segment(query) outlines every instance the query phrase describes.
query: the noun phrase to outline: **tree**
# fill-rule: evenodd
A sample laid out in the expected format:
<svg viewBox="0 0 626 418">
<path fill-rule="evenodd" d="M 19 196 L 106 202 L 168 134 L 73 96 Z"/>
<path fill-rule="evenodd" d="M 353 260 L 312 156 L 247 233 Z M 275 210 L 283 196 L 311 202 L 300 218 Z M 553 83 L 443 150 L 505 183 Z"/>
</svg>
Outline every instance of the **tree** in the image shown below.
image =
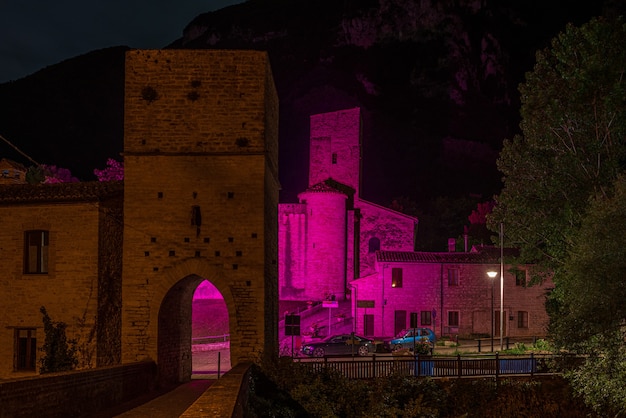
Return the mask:
<svg viewBox="0 0 626 418">
<path fill-rule="evenodd" d="M 590 197 L 605 194 L 607 188 L 623 168 L 626 157 L 626 86 L 624 76 L 626 57 L 626 30 L 622 19 L 608 20 L 597 18 L 579 28 L 570 25 L 552 41 L 551 47 L 539 52 L 534 70 L 526 75 L 526 82 L 520 86 L 521 98 L 522 135 L 505 141 L 497 163 L 499 169 L 504 175 L 504 186 L 500 195 L 496 197 L 497 206 L 489 220 L 490 229 L 496 232 L 501 221 L 505 224 L 506 245 L 520 247 L 522 262 L 532 262 L 555 274 L 555 279 L 571 244 L 571 237 L 584 219 Z"/>
<path fill-rule="evenodd" d="M 124 174 L 123 163 L 110 158 L 107 161 L 107 166 L 104 170 L 94 169 L 94 173 L 98 179 L 98 181 L 118 181 L 124 179 Z"/>
<path fill-rule="evenodd" d="M 46 165 L 42 164 L 37 166 L 30 166 L 26 174 L 26 179 L 29 184 L 38 184 L 42 183 L 46 184 L 57 183 L 61 183 L 80 182 L 77 178 L 72 175 L 70 170 L 52 165 Z"/>
<path fill-rule="evenodd" d="M 559 314 L 551 319 L 550 330 L 558 346 L 589 354 L 583 366 L 568 373 L 573 388 L 586 399 L 589 404 L 605 413 L 612 411 L 611 416 L 626 412 L 626 387 L 623 383 L 626 379 L 626 288 L 626 177 L 619 176 L 612 192 L 608 191 L 608 196 L 600 195 L 593 201 L 580 229 L 573 238 L 571 249 L 562 269 L 559 288 L 552 296 L 551 300 Z"/>
<path fill-rule="evenodd" d="M 538 265 L 537 276 L 552 274 L 555 288 L 549 297 L 547 306 L 550 317 L 550 333 L 558 347 L 588 354 L 586 365 L 568 371 L 571 383 L 590 405 L 604 412 L 626 412 L 626 391 L 622 383 L 626 375 L 624 331 L 626 286 L 626 185 L 620 176 L 626 165 L 626 87 L 624 78 L 626 67 L 626 27 L 621 17 L 613 19 L 596 18 L 579 28 L 570 25 L 552 41 L 551 47 L 538 53 L 536 65 L 520 88 L 521 96 L 522 135 L 505 142 L 497 164 L 504 177 L 504 188 L 496 199 L 497 205 L 487 222 L 495 232 L 500 222 L 504 222 L 506 245 L 520 247 L 521 261 Z"/>
</svg>

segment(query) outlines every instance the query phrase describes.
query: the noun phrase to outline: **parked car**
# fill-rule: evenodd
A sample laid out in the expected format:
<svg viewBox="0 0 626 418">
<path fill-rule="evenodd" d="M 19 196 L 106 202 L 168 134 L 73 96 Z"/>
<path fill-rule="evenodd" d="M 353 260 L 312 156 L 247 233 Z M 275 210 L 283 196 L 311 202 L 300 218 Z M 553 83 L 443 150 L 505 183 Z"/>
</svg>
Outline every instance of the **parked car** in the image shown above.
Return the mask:
<svg viewBox="0 0 626 418">
<path fill-rule="evenodd" d="M 393 351 L 401 349 L 408 349 L 412 351 L 415 346 L 417 352 L 431 351 L 434 347 L 436 341 L 436 337 L 434 331 L 428 328 L 416 328 L 405 330 L 398 334 L 398 337 L 389 341 L 385 341 L 384 346 L 389 351 Z"/>
<path fill-rule="evenodd" d="M 325 339 L 315 342 L 308 342 L 303 345 L 301 351 L 304 355 L 315 357 L 322 357 L 326 355 L 354 355 L 365 356 L 375 351 L 375 347 L 372 340 L 357 335 L 349 334 L 341 334 L 327 337 Z"/>
</svg>

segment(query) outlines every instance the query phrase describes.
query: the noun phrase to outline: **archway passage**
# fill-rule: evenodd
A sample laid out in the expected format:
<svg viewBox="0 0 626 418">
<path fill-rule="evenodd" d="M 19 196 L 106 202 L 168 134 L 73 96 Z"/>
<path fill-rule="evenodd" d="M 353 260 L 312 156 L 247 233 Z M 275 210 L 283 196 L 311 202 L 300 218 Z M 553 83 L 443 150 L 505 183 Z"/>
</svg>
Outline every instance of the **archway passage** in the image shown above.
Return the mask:
<svg viewBox="0 0 626 418">
<path fill-rule="evenodd" d="M 208 283 L 204 278 L 196 275 L 190 275 L 177 282 L 167 293 L 160 306 L 158 318 L 158 357 L 159 385 L 167 387 L 191 380 L 193 368 L 192 362 L 193 322 L 193 304 L 194 294 L 201 283 L 207 283 L 200 288 L 208 287 Z M 228 313 L 225 302 L 217 290 L 213 287 L 212 296 L 213 307 L 220 307 L 202 311 L 195 317 L 199 325 L 210 323 L 212 318 L 216 318 L 220 325 L 216 330 L 220 330 L 222 339 L 228 335 Z M 229 346 L 227 343 L 228 352 L 224 354 L 225 358 L 220 364 L 230 369 Z"/>
<path fill-rule="evenodd" d="M 192 378 L 216 378 L 231 369 L 230 354 L 230 338 L 228 310 L 223 297 L 217 288 L 205 279 L 197 288 L 194 294 L 192 305 Z"/>
</svg>

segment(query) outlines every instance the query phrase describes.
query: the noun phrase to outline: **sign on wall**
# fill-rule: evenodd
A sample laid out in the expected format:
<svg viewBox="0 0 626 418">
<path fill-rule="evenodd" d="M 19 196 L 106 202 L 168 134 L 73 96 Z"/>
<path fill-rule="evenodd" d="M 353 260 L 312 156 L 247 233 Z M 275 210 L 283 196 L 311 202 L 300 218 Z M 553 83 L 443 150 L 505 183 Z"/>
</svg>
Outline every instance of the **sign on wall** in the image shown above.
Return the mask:
<svg viewBox="0 0 626 418">
<path fill-rule="evenodd" d="M 358 300 L 357 303 L 357 308 L 374 308 L 375 306 L 375 304 L 373 300 Z"/>
<path fill-rule="evenodd" d="M 290 315 L 285 315 L 285 336 L 300 336 L 300 316 L 294 314 Z"/>
</svg>

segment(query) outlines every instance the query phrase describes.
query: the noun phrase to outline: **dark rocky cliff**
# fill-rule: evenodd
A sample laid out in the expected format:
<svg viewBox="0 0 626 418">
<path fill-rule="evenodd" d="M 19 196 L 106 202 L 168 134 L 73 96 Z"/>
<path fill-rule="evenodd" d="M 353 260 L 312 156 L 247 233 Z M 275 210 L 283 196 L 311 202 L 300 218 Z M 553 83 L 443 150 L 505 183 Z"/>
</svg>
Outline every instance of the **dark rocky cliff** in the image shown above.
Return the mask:
<svg viewBox="0 0 626 418">
<path fill-rule="evenodd" d="M 198 16 L 184 29 L 184 36 L 164 48 L 260 49 L 269 51 L 280 100 L 280 174 L 283 187 L 281 201 L 295 201 L 297 193 L 306 186 L 308 155 L 308 115 L 360 105 L 364 118 L 363 197 L 387 207 L 393 197 L 406 196 L 420 203 L 441 195 L 458 196 L 473 193 L 487 198 L 498 192 L 501 180 L 494 164 L 503 139 L 512 137 L 518 130 L 518 84 L 532 67 L 536 50 L 545 46 L 570 21 L 579 24 L 602 12 L 602 3 L 580 4 L 567 1 L 407 0 L 250 0 L 245 3 Z M 107 158 L 118 158 L 122 150 L 123 88 L 123 56 L 128 47 L 115 47 L 75 57 L 17 81 L 0 84 L 0 134 L 39 162 L 70 168 L 82 180 L 93 180 L 92 168 L 103 168 Z M 6 144 L 0 143 L 0 153 L 28 165 L 28 161 Z"/>
</svg>

